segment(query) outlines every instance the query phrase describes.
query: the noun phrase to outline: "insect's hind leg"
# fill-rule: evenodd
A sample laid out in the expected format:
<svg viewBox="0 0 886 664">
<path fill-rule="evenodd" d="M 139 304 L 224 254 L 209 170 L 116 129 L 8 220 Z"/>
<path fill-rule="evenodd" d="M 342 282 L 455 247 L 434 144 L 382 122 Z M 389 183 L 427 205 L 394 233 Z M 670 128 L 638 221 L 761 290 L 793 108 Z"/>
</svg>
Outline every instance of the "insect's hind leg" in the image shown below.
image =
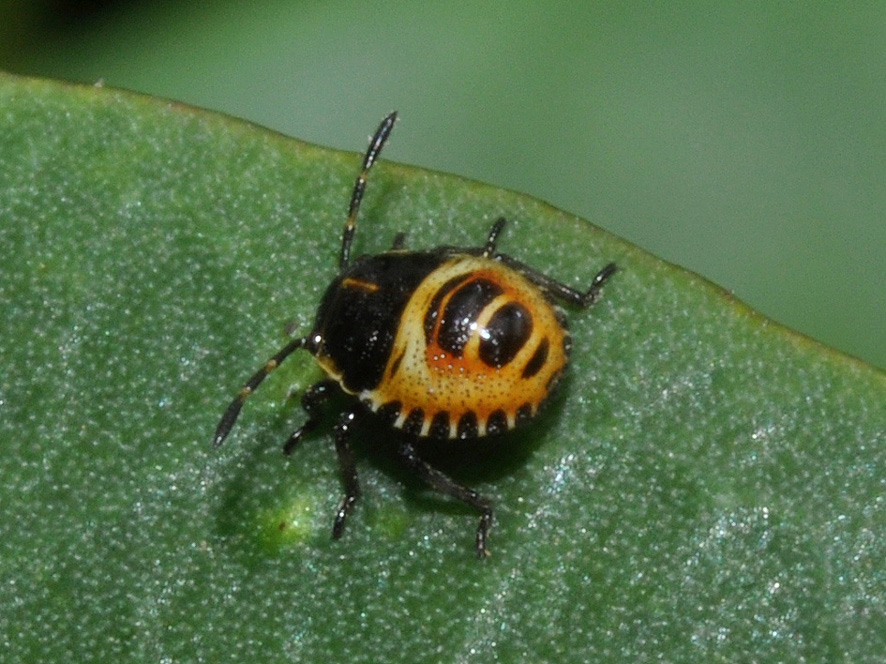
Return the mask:
<svg viewBox="0 0 886 664">
<path fill-rule="evenodd" d="M 592 304 L 597 301 L 600 292 L 603 286 L 608 280 L 617 270 L 617 266 L 614 262 L 610 262 L 599 271 L 592 281 L 590 288 L 583 296 L 586 302 L 586 306 Z"/>
<path fill-rule="evenodd" d="M 616 263 L 609 263 L 595 275 L 588 290 L 583 292 L 566 285 L 531 267 L 505 254 L 494 254 L 496 259 L 519 272 L 544 291 L 557 298 L 575 306 L 585 308 L 595 303 L 599 298 L 602 288 L 612 275 L 617 271 Z"/>
<path fill-rule="evenodd" d="M 488 532 L 491 526 L 493 513 L 491 501 L 472 490 L 456 482 L 420 458 L 412 442 L 406 441 L 400 445 L 399 454 L 409 467 L 414 472 L 430 487 L 442 493 L 467 504 L 480 512 L 480 519 L 475 541 L 476 551 L 479 558 L 488 557 L 487 540 Z"/>
</svg>

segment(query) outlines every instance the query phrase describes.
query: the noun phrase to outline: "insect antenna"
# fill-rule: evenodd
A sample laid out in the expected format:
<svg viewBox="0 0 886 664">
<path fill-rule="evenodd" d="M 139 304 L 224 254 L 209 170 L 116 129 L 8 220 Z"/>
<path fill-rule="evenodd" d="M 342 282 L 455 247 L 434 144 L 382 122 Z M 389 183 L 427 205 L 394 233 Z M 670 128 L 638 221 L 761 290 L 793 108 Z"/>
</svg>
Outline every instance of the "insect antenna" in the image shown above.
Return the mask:
<svg viewBox="0 0 886 664">
<path fill-rule="evenodd" d="M 348 266 L 350 261 L 350 250 L 356 227 L 356 220 L 358 212 L 365 190 L 370 170 L 380 153 L 392 130 L 397 117 L 396 111 L 389 114 L 380 124 L 372 138 L 364 157 L 362 169 L 355 182 L 350 201 L 347 220 L 343 231 L 341 251 L 339 264 L 340 270 Z"/>
</svg>

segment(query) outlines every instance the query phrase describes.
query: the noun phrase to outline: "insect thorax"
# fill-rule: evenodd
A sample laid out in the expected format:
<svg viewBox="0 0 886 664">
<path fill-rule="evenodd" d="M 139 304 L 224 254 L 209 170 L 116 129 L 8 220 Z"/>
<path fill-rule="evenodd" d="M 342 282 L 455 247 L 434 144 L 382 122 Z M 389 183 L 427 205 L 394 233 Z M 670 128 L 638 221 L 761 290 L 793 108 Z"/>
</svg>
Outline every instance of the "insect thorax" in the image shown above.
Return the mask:
<svg viewBox="0 0 886 664">
<path fill-rule="evenodd" d="M 393 251 L 382 254 L 362 256 L 331 283 L 323 297 L 316 319 L 312 336 L 319 334 L 323 340 L 317 358 L 323 368 L 340 382 L 345 391 L 355 394 L 374 388 L 381 382 L 403 312 L 410 297 L 418 286 L 444 259 L 432 253 Z"/>
</svg>

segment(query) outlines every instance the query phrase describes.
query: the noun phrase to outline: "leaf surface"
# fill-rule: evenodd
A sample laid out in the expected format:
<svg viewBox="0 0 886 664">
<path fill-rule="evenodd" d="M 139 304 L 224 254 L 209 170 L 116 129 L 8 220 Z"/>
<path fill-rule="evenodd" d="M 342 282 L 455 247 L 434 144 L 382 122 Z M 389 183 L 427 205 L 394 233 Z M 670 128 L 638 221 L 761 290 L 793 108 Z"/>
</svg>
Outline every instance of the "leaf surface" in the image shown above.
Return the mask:
<svg viewBox="0 0 886 664">
<path fill-rule="evenodd" d="M 473 559 L 474 513 L 426 491 L 390 457 L 390 434 L 370 422 L 354 441 L 364 493 L 341 541 L 330 540 L 332 517 L 342 490 L 328 428 L 314 433 L 287 459 L 279 447 L 304 418 L 296 396 L 321 374 L 307 354 L 295 354 L 250 400 L 224 448 L 208 444 L 221 411 L 245 378 L 286 342 L 285 329 L 306 330 L 335 267 L 346 205 L 360 158 L 295 141 L 228 117 L 123 92 L 0 76 L 0 607 L 0 638 L 10 661 L 458 661 L 876 661 L 886 649 L 886 510 L 886 380 L 881 372 L 769 322 L 709 283 L 537 200 L 448 175 L 382 162 L 373 171 L 354 247 L 356 254 L 382 251 L 402 229 L 410 247 L 481 244 L 494 218 L 510 219 L 499 249 L 578 288 L 609 260 L 620 266 L 595 308 L 569 312 L 575 357 L 564 387 L 532 427 L 497 441 L 428 449 L 429 459 L 497 504 L 489 561 Z M 355 151 L 370 129 L 355 128 Z"/>
</svg>

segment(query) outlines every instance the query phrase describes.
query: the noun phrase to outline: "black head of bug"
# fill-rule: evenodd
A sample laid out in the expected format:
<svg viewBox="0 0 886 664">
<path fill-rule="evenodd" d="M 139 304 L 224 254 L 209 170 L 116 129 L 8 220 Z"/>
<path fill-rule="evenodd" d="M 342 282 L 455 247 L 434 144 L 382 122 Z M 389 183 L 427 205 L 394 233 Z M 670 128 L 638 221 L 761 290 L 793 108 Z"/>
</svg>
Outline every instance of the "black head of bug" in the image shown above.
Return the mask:
<svg viewBox="0 0 886 664">
<path fill-rule="evenodd" d="M 398 114 L 394 111 L 384 118 L 373 135 L 363 159 L 362 168 L 356 179 L 349 204 L 348 215 L 343 231 L 339 264 L 340 274 L 338 280 L 350 264 L 350 250 L 356 227 L 357 217 L 370 172 L 392 130 Z M 230 433 L 246 400 L 263 381 L 272 372 L 290 355 L 300 348 L 305 348 L 316 356 L 323 342 L 316 330 L 312 334 L 292 341 L 266 362 L 264 366 L 245 383 L 238 394 L 225 411 L 217 427 L 213 440 L 215 446 L 220 445 Z M 291 446 L 291 441 L 297 434 L 293 434 L 287 446 Z"/>
</svg>

